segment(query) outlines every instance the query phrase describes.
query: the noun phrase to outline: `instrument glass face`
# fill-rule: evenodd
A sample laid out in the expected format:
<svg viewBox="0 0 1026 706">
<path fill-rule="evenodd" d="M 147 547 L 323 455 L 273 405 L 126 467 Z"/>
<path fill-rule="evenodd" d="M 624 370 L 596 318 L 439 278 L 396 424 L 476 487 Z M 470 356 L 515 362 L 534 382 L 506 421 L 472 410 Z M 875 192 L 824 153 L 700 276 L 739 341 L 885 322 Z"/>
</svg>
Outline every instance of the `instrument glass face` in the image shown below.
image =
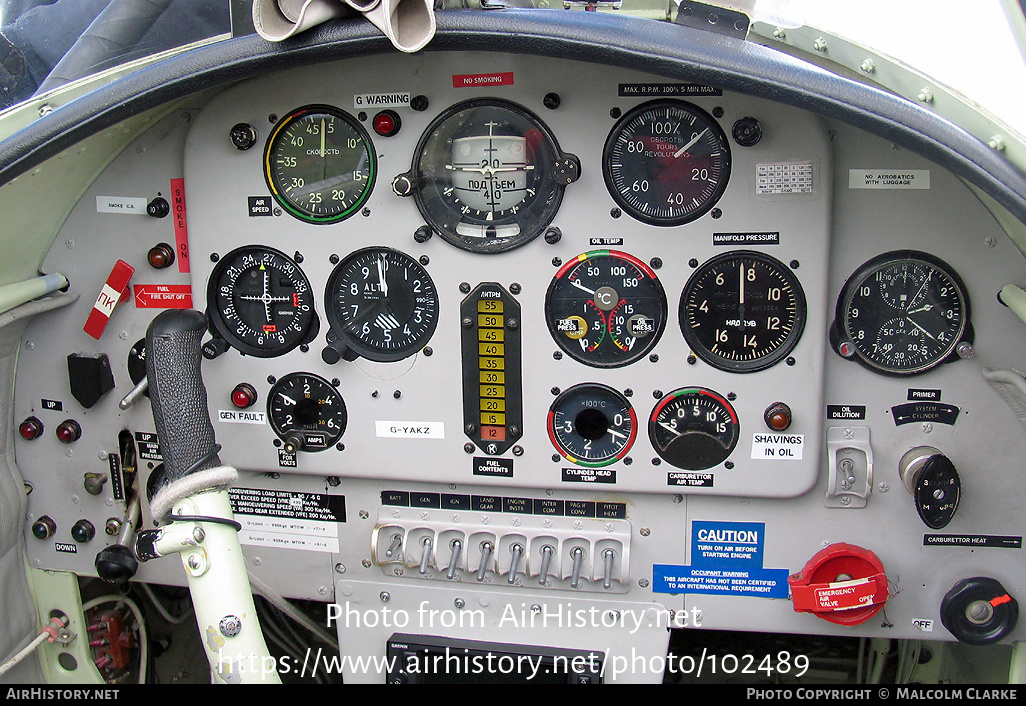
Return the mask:
<svg viewBox="0 0 1026 706">
<path fill-rule="evenodd" d="M 561 153 L 552 133 L 537 117 L 518 105 L 498 99 L 477 99 L 454 105 L 435 119 L 422 137 L 416 154 L 412 172 L 417 203 L 422 215 L 445 240 L 462 249 L 483 253 L 503 252 L 525 244 L 540 234 L 549 224 L 557 212 L 565 186 L 577 178 L 579 168 L 575 157 Z"/>
<path fill-rule="evenodd" d="M 608 465 L 622 459 L 629 451 L 637 434 L 637 421 L 635 412 L 625 396 L 608 386 L 594 383 L 582 383 L 563 391 L 551 405 L 548 417 L 548 430 L 551 442 L 563 457 L 575 464 L 587 467 L 599 467 Z"/>
<path fill-rule="evenodd" d="M 317 327 L 313 293 L 306 275 L 297 263 L 280 251 L 268 247 L 248 246 L 232 251 L 219 259 L 210 276 L 207 295 L 209 317 L 217 333 L 240 352 L 259 357 L 275 357 L 288 352 L 307 340 Z"/>
<path fill-rule="evenodd" d="M 807 314 L 805 296 L 798 278 L 789 267 L 772 257 L 758 252 L 735 251 L 712 258 L 695 271 L 684 288 L 679 305 L 679 323 L 686 341 L 697 356 L 716 368 L 741 373 L 757 371 L 772 366 L 790 353 L 801 338 Z"/>
<path fill-rule="evenodd" d="M 322 451 L 336 444 L 343 434 L 347 425 L 347 410 L 341 394 L 325 379 L 311 373 L 291 373 L 275 382 L 268 394 L 267 409 L 268 419 L 276 435 L 287 442 L 294 439 L 298 450 L 309 452 Z"/>
<path fill-rule="evenodd" d="M 871 369 L 889 374 L 906 375 L 924 372 L 952 358 L 957 345 L 965 338 L 969 321 L 969 300 L 965 287 L 957 273 L 942 261 L 925 253 L 910 251 L 901 251 L 882 255 L 867 262 L 846 282 L 838 301 L 838 319 L 841 324 L 841 337 L 851 344 L 853 354 L 858 361 Z"/>
<path fill-rule="evenodd" d="M 665 325 L 667 306 L 664 290 L 653 270 L 635 257 L 622 252 L 602 250 L 583 254 L 562 266 L 550 284 L 546 296 L 545 315 L 550 334 L 562 350 L 576 360 L 590 366 L 602 368 L 618 367 L 630 364 L 646 354 L 658 341 Z"/>
<path fill-rule="evenodd" d="M 342 221 L 357 212 L 371 193 L 377 171 L 375 153 L 368 134 L 356 119 L 343 111 L 329 106 L 315 105 L 297 109 L 278 122 L 268 140 L 264 160 L 265 179 L 273 197 L 289 214 L 303 221 L 318 224 L 328 224 Z"/>
<path fill-rule="evenodd" d="M 723 131 L 710 115 L 697 106 L 678 100 L 657 100 L 639 106 L 627 113 L 616 125 L 608 136 L 603 152 L 603 175 L 610 194 L 621 208 L 637 220 L 657 226 L 677 226 L 693 221 L 705 214 L 717 203 L 727 187 L 731 165 L 730 149 Z"/>
<path fill-rule="evenodd" d="M 338 263 L 328 280 L 325 296 L 326 315 L 332 331 L 344 341 L 345 345 L 367 359 L 388 362 L 404 359 L 422 349 L 431 338 L 438 321 L 438 295 L 431 277 L 421 263 L 405 253 L 387 247 L 371 247 L 356 251 Z"/>
</svg>

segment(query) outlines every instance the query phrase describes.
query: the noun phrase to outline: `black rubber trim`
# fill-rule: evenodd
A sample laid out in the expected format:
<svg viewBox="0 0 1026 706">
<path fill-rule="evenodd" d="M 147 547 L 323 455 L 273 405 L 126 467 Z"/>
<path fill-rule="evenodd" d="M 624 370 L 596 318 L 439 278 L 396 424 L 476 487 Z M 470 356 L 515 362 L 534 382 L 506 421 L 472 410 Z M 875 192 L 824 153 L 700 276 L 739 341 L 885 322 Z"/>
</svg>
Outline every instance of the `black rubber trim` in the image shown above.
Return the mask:
<svg viewBox="0 0 1026 706">
<path fill-rule="evenodd" d="M 776 101 L 848 123 L 920 154 L 977 186 L 1026 223 L 1026 175 L 978 139 L 926 109 L 881 90 L 836 75 L 798 59 L 760 45 L 674 24 L 603 13 L 509 9 L 488 11 L 448 11 L 436 13 L 438 30 L 425 51 L 472 51 L 513 53 L 563 58 L 637 70 L 675 80 L 703 83 Z M 62 106 L 0 144 L 0 186 L 88 136 L 143 111 L 199 91 L 285 69 L 352 57 L 396 51 L 370 23 L 359 18 L 325 25 L 281 43 L 271 43 L 252 35 L 202 47 L 148 67 Z"/>
</svg>

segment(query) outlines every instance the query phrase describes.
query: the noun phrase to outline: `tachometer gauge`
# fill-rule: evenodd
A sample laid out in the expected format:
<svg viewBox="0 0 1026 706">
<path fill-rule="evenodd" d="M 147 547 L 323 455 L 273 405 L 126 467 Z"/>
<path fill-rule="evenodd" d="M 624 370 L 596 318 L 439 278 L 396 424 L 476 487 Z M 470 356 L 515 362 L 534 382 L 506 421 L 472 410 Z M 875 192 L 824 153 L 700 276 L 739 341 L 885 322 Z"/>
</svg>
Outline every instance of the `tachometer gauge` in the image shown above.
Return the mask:
<svg viewBox="0 0 1026 706">
<path fill-rule="evenodd" d="M 370 247 L 353 252 L 338 264 L 328 279 L 325 295 L 326 316 L 336 340 L 330 344 L 332 351 L 325 351 L 326 361 L 335 363 L 339 356 L 349 359 L 359 356 L 375 361 L 390 362 L 406 358 L 423 348 L 431 338 L 438 320 L 438 296 L 432 279 L 420 262 L 406 254 L 386 247 Z"/>
<path fill-rule="evenodd" d="M 695 271 L 683 290 L 679 307 L 679 321 L 684 338 L 697 356 L 719 369 L 742 373 L 765 369 L 783 359 L 797 344 L 803 331 L 806 318 L 806 301 L 800 282 L 791 269 L 771 256 L 752 251 L 735 251 L 712 258 Z"/>
<path fill-rule="evenodd" d="M 234 250 L 220 258 L 210 275 L 207 292 L 208 315 L 218 335 L 239 351 L 257 357 L 279 356 L 314 338 L 320 326 L 314 308 L 314 297 L 308 279 L 297 263 L 280 251 L 268 247 L 248 246 Z"/>
<path fill-rule="evenodd" d="M 962 280 L 952 268 L 940 259 L 919 251 L 896 251 L 883 254 L 868 261 L 847 280 L 838 299 L 835 321 L 830 331 L 834 348 L 844 357 L 853 358 L 870 369 L 887 374 L 908 375 L 924 372 L 944 362 L 956 359 L 959 343 L 972 341 L 969 298 Z"/>
<path fill-rule="evenodd" d="M 335 223 L 351 216 L 364 204 L 372 189 L 376 174 L 376 159 L 369 136 L 356 119 L 339 109 L 321 104 L 296 109 L 279 121 L 269 137 L 264 157 L 264 174 L 272 195 L 290 214 L 304 221 L 319 224 Z"/>
<path fill-rule="evenodd" d="M 308 373 L 291 373 L 276 381 L 268 394 L 267 407 L 268 418 L 275 433 L 284 443 L 284 450 L 289 453 L 322 451 L 336 444 L 343 434 L 347 425 L 347 412 L 343 398 L 329 382 L 316 375 Z"/>
<path fill-rule="evenodd" d="M 648 430 L 651 443 L 662 460 L 678 468 L 686 470 L 705 470 L 724 462 L 735 448 L 739 437 L 739 426 L 736 412 L 727 400 L 714 391 L 699 387 L 679 389 L 663 397 L 656 405 L 649 419 Z"/>
<path fill-rule="evenodd" d="M 664 291 L 653 270 L 635 257 L 622 252 L 601 250 L 583 254 L 562 266 L 550 284 L 546 295 L 545 308 L 546 323 L 553 338 L 562 350 L 575 359 L 587 365 L 604 368 L 625 366 L 643 356 L 656 344 L 665 326 L 667 307 Z"/>
<path fill-rule="evenodd" d="M 503 252 L 525 244 L 541 233 L 553 219 L 561 202 L 564 188 L 579 177 L 579 163 L 575 156 L 562 153 L 552 133 L 540 120 L 521 106 L 500 99 L 476 99 L 453 105 L 430 124 L 419 143 L 411 172 L 396 177 L 392 188 L 401 196 L 415 195 L 421 214 L 444 239 L 460 248 L 481 253 Z"/>
<path fill-rule="evenodd" d="M 613 463 L 623 458 L 631 448 L 637 432 L 637 420 L 634 410 L 623 395 L 609 386 L 593 383 L 584 383 L 572 387 L 562 392 L 552 404 L 548 416 L 548 430 L 550 439 L 560 454 L 573 463 L 585 467 L 602 467 Z"/>
<path fill-rule="evenodd" d="M 727 187 L 731 165 L 731 155 L 724 132 L 710 115 L 696 106 L 679 100 L 657 100 L 640 105 L 627 113 L 615 126 L 608 137 L 603 151 L 603 175 L 610 194 L 622 209 L 640 221 L 657 226 L 675 226 L 693 221 L 708 212 L 718 201 Z"/>
</svg>

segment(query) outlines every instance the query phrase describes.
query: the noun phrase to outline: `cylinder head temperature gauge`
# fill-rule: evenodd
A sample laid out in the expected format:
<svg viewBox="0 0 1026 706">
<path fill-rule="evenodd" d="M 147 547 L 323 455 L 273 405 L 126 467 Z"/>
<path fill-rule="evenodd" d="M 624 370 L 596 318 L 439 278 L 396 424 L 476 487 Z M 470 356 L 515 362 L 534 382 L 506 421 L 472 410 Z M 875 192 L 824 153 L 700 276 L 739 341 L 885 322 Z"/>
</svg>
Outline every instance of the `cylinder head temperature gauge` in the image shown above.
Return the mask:
<svg viewBox="0 0 1026 706">
<path fill-rule="evenodd" d="M 583 383 L 574 386 L 562 392 L 553 403 L 548 413 L 548 431 L 550 439 L 561 455 L 574 464 L 587 467 L 603 467 L 622 459 L 629 452 L 637 434 L 637 421 L 635 412 L 625 396 L 605 384 Z"/>
<path fill-rule="evenodd" d="M 739 439 L 739 427 L 737 413 L 726 399 L 709 389 L 696 387 L 678 389 L 663 397 L 655 406 L 649 420 L 648 430 L 651 443 L 662 460 L 678 468 L 692 471 L 709 469 L 725 461 L 733 451 Z"/>
</svg>

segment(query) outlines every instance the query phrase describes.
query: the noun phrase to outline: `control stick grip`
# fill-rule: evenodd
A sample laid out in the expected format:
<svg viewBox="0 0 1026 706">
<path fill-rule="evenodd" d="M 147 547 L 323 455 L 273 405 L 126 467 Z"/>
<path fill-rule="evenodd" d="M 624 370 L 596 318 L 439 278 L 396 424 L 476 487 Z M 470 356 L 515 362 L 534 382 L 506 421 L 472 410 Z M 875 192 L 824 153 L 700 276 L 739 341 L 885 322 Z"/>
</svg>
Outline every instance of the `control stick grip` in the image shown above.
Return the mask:
<svg viewBox="0 0 1026 706">
<path fill-rule="evenodd" d="M 163 311 L 153 319 L 146 333 L 146 367 L 152 409 L 158 441 L 165 467 L 161 487 L 168 485 L 194 472 L 220 466 L 213 428 L 209 416 L 206 391 L 201 374 L 201 339 L 207 327 L 206 317 L 201 312 L 189 309 Z"/>
</svg>

